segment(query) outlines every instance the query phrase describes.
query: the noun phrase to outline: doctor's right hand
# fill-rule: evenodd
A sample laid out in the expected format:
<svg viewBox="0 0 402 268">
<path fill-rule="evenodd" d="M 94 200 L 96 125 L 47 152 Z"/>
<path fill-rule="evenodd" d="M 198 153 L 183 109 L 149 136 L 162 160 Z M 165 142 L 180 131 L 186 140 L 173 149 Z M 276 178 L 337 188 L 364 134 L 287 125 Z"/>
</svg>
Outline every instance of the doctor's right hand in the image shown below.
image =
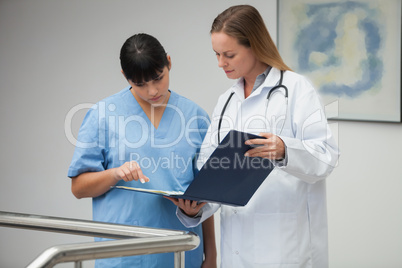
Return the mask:
<svg viewBox="0 0 402 268">
<path fill-rule="evenodd" d="M 114 169 L 114 178 L 116 181 L 123 180 L 127 182 L 132 180 L 136 181 L 140 180 L 141 183 L 149 182 L 149 178 L 144 175 L 139 165 L 136 161 L 125 162 L 122 166 Z"/>
</svg>

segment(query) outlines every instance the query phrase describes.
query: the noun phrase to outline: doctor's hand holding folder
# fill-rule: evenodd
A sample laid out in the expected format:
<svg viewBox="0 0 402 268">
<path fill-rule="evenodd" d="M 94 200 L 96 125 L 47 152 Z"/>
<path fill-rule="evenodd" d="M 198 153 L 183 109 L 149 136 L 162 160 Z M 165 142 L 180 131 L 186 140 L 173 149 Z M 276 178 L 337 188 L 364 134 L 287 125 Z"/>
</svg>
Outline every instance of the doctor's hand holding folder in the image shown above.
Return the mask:
<svg viewBox="0 0 402 268">
<path fill-rule="evenodd" d="M 184 211 L 187 215 L 192 216 L 196 215 L 206 202 L 218 203 L 227 205 L 238 206 L 245 206 L 258 188 L 274 168 L 273 164 L 268 158 L 257 157 L 264 155 L 273 154 L 266 148 L 275 147 L 277 145 L 263 146 L 269 142 L 275 144 L 275 140 L 268 137 L 263 137 L 235 130 L 231 130 L 226 136 L 208 159 L 185 192 L 168 191 L 126 187 L 122 186 L 115 186 L 115 188 L 136 191 L 153 194 L 161 195 L 170 200 Z"/>
</svg>

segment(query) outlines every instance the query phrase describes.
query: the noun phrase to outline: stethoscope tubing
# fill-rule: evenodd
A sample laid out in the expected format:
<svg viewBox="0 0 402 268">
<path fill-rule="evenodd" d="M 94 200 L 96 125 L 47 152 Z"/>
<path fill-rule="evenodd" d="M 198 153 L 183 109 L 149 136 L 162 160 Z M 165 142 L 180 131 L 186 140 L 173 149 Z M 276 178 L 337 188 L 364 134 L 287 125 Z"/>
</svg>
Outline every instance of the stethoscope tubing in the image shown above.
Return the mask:
<svg viewBox="0 0 402 268">
<path fill-rule="evenodd" d="M 287 107 L 288 95 L 288 88 L 284 85 L 283 84 L 283 75 L 284 71 L 282 69 L 281 71 L 281 75 L 277 85 L 275 86 L 268 92 L 267 97 L 267 107 L 270 98 L 273 92 L 282 88 L 283 90 L 284 88 L 285 92 L 286 105 Z M 231 99 L 234 94 L 232 91 L 226 102 L 221 112 L 218 124 L 218 142 L 220 142 L 221 141 L 220 136 L 220 131 L 223 118 L 224 114 L 229 103 Z M 282 132 L 283 126 L 282 127 L 282 128 L 280 132 Z"/>
</svg>

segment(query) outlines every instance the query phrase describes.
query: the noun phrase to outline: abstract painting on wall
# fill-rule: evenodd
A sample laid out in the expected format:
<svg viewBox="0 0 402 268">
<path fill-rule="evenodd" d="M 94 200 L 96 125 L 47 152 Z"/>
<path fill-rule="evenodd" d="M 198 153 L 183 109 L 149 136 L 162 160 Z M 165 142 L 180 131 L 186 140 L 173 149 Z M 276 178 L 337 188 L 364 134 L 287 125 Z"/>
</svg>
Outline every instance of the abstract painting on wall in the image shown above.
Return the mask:
<svg viewBox="0 0 402 268">
<path fill-rule="evenodd" d="M 322 0 L 278 0 L 278 48 L 286 64 L 295 71 L 307 77 L 317 89 L 324 105 L 336 109 L 330 109 L 328 118 L 332 119 L 347 120 L 392 122 L 401 122 L 401 0 L 354 0 L 350 1 Z"/>
</svg>

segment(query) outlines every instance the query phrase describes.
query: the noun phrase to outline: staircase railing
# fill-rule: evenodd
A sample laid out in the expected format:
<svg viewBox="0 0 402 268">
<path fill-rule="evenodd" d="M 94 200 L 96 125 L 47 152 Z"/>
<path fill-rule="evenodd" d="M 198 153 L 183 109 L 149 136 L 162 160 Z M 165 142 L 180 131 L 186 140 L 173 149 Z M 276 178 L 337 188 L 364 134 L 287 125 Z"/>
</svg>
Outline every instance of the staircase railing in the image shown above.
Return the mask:
<svg viewBox="0 0 402 268">
<path fill-rule="evenodd" d="M 82 268 L 82 261 L 95 259 L 139 255 L 174 252 L 174 268 L 184 268 L 184 252 L 198 247 L 200 240 L 196 234 L 190 232 L 125 225 L 107 223 L 84 220 L 16 213 L 0 211 L 0 226 L 71 234 L 116 239 L 108 241 L 82 243 L 54 246 L 46 250 L 27 266 L 29 268 L 47 268 L 63 262 L 75 262 L 75 268 Z"/>
</svg>

